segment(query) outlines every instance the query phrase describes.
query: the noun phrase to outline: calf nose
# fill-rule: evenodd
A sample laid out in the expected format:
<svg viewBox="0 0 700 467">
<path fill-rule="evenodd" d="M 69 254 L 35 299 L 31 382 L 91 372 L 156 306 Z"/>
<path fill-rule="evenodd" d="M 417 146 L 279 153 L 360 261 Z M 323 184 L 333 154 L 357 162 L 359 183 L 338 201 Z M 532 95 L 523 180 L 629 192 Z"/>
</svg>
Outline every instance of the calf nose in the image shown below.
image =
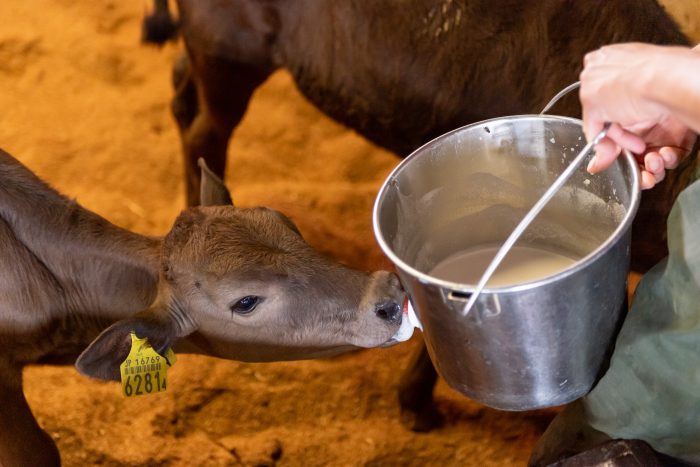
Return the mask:
<svg viewBox="0 0 700 467">
<path fill-rule="evenodd" d="M 400 322 L 402 313 L 402 308 L 398 303 L 391 301 L 386 302 L 382 303 L 376 305 L 375 310 L 376 315 L 381 319 L 391 323 L 395 323 Z"/>
</svg>

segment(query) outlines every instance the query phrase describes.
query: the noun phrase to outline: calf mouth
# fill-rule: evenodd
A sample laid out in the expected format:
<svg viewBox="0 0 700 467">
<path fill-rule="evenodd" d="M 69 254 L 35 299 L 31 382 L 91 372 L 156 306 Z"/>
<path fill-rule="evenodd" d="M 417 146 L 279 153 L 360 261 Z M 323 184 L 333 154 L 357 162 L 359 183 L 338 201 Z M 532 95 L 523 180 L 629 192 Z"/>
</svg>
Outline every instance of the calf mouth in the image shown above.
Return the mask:
<svg viewBox="0 0 700 467">
<path fill-rule="evenodd" d="M 409 301 L 407 296 L 404 301 L 401 318 L 401 323 L 399 328 L 395 334 L 390 339 L 380 346 L 381 348 L 389 347 L 408 340 L 412 337 L 415 327 L 413 323 L 409 318 L 408 309 L 409 311 Z"/>
</svg>

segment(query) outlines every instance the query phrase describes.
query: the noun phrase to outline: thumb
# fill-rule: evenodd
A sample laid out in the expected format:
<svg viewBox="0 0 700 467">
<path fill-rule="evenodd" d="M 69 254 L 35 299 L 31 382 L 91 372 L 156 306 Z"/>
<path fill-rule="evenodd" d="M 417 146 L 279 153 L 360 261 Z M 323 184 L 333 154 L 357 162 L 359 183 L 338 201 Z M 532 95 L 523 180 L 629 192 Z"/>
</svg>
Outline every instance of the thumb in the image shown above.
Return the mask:
<svg viewBox="0 0 700 467">
<path fill-rule="evenodd" d="M 615 160 L 620 153 L 621 149 L 612 139 L 605 137 L 595 146 L 595 153 L 593 157 L 590 161 L 587 167 L 587 171 L 590 173 L 597 173 L 609 167 Z"/>
<path fill-rule="evenodd" d="M 587 118 L 584 111 L 583 120 L 583 130 L 587 141 L 589 142 L 593 140 L 603 128 L 605 122 L 591 118 Z"/>
</svg>

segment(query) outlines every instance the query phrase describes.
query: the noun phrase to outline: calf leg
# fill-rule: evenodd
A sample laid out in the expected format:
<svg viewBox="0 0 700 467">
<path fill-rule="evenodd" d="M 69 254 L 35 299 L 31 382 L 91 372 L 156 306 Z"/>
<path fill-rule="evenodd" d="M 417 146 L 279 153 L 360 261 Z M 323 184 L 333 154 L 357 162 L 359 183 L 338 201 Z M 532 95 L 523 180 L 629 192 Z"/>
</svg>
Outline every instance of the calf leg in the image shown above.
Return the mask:
<svg viewBox="0 0 700 467">
<path fill-rule="evenodd" d="M 426 432 L 440 425 L 442 418 L 434 404 L 433 397 L 433 389 L 436 383 L 438 375 L 431 361 L 424 342 L 421 342 L 420 346 L 416 351 L 402 377 L 399 386 L 399 399 L 401 410 L 402 422 L 413 431 Z"/>
<path fill-rule="evenodd" d="M 174 71 L 174 81 L 176 93 L 172 103 L 172 110 L 180 130 L 183 148 L 188 206 L 199 204 L 200 172 L 197 163 L 198 158 L 202 157 L 213 172 L 223 179 L 226 162 L 226 155 L 229 139 L 233 130 L 241 121 L 253 92 L 269 75 L 272 71 L 211 56 L 198 56 L 195 62 L 183 55 L 176 63 Z"/>
<path fill-rule="evenodd" d="M 13 369 L 9 371 L 3 371 L 0 387 L 0 464 L 4 467 L 12 467 L 33 466 L 39 467 L 60 465 L 60 459 L 58 449 L 48 434 L 41 429 L 33 415 L 23 394 L 20 369 Z"/>
</svg>

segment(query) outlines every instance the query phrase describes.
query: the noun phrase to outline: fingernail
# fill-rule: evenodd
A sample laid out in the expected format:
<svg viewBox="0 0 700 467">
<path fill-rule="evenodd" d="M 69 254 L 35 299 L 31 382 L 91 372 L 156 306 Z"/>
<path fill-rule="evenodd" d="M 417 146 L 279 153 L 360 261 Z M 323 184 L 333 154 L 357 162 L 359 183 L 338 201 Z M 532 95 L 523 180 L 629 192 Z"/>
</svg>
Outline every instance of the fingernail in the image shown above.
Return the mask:
<svg viewBox="0 0 700 467">
<path fill-rule="evenodd" d="M 587 166 L 587 171 L 590 173 L 594 173 L 594 169 L 596 164 L 596 156 L 594 155 L 592 159 L 589 162 Z"/>
<path fill-rule="evenodd" d="M 660 167 L 660 162 L 658 159 L 654 158 L 650 158 L 650 159 L 646 164 L 650 172 L 656 172 L 660 170 L 661 166 Z"/>
</svg>

